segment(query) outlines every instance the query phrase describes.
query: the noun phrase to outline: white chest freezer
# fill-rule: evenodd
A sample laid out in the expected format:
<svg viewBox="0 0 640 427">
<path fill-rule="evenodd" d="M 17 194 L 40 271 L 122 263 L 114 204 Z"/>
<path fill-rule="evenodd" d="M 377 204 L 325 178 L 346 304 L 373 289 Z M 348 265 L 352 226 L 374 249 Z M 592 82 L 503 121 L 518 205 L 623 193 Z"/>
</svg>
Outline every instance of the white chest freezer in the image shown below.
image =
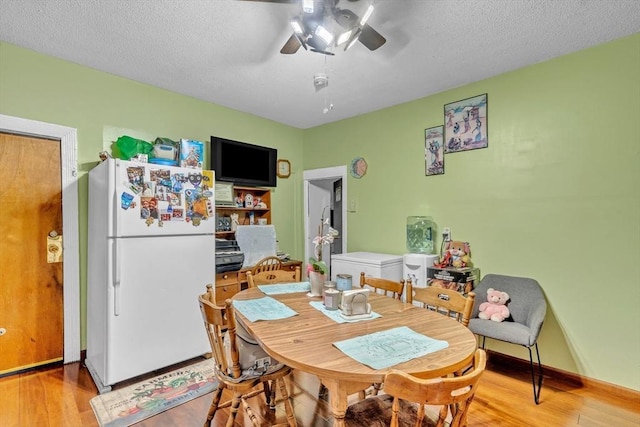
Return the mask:
<svg viewBox="0 0 640 427">
<path fill-rule="evenodd" d="M 335 281 L 338 274 L 348 274 L 352 276 L 352 287 L 355 288 L 359 286 L 360 280 L 360 273 L 364 272 L 366 276 L 383 278 L 400 281 L 403 276 L 403 256 L 399 255 L 365 252 L 351 252 L 353 253 L 335 254 L 331 256 L 331 279 Z"/>
</svg>

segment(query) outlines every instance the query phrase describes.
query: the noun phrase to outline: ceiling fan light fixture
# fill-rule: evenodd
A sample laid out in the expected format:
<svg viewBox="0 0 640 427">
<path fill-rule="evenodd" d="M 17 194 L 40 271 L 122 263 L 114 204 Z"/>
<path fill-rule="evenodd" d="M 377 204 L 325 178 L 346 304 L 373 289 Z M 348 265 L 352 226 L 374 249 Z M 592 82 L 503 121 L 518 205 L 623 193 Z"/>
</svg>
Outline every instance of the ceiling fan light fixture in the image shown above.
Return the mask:
<svg viewBox="0 0 640 427">
<path fill-rule="evenodd" d="M 360 26 L 364 26 L 371 15 L 373 13 L 374 7 L 373 5 L 369 5 L 369 6 L 367 9 L 360 22 Z"/>
<path fill-rule="evenodd" d="M 315 34 L 328 46 L 332 43 L 334 39 L 334 35 L 329 31 L 321 25 L 318 25 L 315 30 Z"/>
<path fill-rule="evenodd" d="M 348 30 L 348 31 L 341 33 L 341 34 L 338 38 L 336 44 L 338 46 L 350 40 L 353 30 Z"/>
</svg>

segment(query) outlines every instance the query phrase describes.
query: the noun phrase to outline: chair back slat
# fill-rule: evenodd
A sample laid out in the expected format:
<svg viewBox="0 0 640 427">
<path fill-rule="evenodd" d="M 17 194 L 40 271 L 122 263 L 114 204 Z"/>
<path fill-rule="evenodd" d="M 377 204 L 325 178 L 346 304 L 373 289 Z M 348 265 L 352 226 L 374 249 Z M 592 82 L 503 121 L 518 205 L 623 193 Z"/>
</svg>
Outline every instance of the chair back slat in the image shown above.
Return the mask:
<svg viewBox="0 0 640 427">
<path fill-rule="evenodd" d="M 371 277 L 366 276 L 364 271 L 360 273 L 360 287 L 363 288 L 367 287 L 371 288 L 374 292 L 400 300 L 404 291 L 405 285 L 404 280 L 396 281 L 388 279 Z"/>
<path fill-rule="evenodd" d="M 408 279 L 406 287 L 406 299 L 408 303 L 412 304 L 416 301 L 421 307 L 435 311 L 453 318 L 460 322 L 465 326 L 468 326 L 474 306 L 475 293 L 471 292 L 465 296 L 457 291 L 431 286 L 424 288 L 413 286 Z"/>
<path fill-rule="evenodd" d="M 246 274 L 248 283 L 250 288 L 258 287 L 258 285 L 301 282 L 301 273 L 300 268 L 298 265 L 293 271 L 289 270 L 277 270 L 263 271 L 255 274 L 249 271 Z"/>
<path fill-rule="evenodd" d="M 282 262 L 279 257 L 273 256 L 270 256 L 263 258 L 256 263 L 250 272 L 255 275 L 256 274 L 263 271 L 267 271 L 282 270 L 283 266 Z"/>
</svg>

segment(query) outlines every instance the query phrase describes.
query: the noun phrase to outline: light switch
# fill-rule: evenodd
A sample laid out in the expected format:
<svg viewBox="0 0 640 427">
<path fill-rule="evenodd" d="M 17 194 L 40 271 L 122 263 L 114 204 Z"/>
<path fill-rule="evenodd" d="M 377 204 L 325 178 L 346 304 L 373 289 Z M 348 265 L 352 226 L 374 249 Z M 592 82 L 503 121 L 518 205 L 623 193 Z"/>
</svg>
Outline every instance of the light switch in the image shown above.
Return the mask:
<svg viewBox="0 0 640 427">
<path fill-rule="evenodd" d="M 357 199 L 353 198 L 352 197 L 349 201 L 349 212 L 356 212 L 357 210 Z"/>
</svg>

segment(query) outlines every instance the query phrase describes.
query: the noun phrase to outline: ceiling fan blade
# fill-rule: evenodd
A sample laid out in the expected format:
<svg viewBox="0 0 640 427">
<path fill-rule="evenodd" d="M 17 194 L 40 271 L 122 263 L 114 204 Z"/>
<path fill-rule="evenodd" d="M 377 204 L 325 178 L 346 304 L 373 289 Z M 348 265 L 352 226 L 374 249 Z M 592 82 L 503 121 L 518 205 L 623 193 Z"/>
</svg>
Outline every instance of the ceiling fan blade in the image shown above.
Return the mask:
<svg viewBox="0 0 640 427">
<path fill-rule="evenodd" d="M 281 47 L 280 53 L 285 54 L 295 54 L 299 49 L 302 45 L 294 33 L 287 41 L 282 48 Z M 305 51 L 307 49 L 306 45 L 305 47 Z"/>
<path fill-rule="evenodd" d="M 365 24 L 359 37 L 359 41 L 363 44 L 370 50 L 375 50 L 382 46 L 387 40 L 375 30 L 367 24 Z"/>
</svg>

